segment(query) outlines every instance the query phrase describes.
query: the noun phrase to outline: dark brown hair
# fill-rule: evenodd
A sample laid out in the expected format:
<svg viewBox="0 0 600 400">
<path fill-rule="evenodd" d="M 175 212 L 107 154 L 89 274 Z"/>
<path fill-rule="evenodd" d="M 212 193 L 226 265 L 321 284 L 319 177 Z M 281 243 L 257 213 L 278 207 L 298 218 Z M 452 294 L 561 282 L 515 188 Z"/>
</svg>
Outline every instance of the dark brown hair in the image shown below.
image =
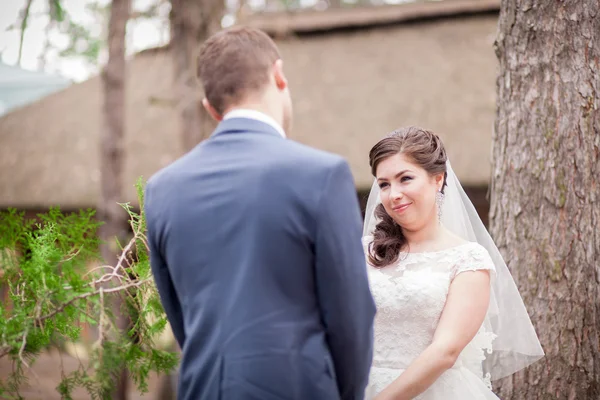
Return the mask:
<svg viewBox="0 0 600 400">
<path fill-rule="evenodd" d="M 267 34 L 257 29 L 246 27 L 235 27 L 216 33 L 203 43 L 197 58 L 197 77 L 202 84 L 206 98 L 219 114 L 223 113 L 228 107 L 240 101 L 246 96 L 263 88 L 269 78 L 269 70 L 280 57 L 279 52 L 275 44 Z"/>
<path fill-rule="evenodd" d="M 432 175 L 444 173 L 444 181 L 442 187 L 442 193 L 446 184 L 446 167 L 447 155 L 441 139 L 434 133 L 425 129 L 412 126 L 396 130 L 380 141 L 372 148 L 369 154 L 370 165 L 373 176 L 375 176 L 378 165 L 384 160 L 397 154 L 402 154 L 408 157 L 416 164 Z M 393 264 L 397 261 L 401 250 L 406 244 L 406 239 L 401 228 L 387 213 L 382 203 L 375 208 L 375 217 L 380 221 L 376 226 L 373 234 L 374 239 L 369 248 L 368 254 L 369 262 L 374 266 L 379 268 Z"/>
</svg>

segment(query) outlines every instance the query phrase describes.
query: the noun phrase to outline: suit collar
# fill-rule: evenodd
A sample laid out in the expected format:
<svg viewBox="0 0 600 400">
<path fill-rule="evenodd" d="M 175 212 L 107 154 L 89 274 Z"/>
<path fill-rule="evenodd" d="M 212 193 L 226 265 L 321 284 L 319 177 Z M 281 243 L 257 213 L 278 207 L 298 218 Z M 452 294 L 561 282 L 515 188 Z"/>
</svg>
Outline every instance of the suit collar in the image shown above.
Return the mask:
<svg viewBox="0 0 600 400">
<path fill-rule="evenodd" d="M 215 137 L 223 134 L 248 132 L 273 135 L 280 138 L 284 138 L 274 127 L 267 123 L 255 119 L 239 117 L 224 120 L 220 122 L 211 136 Z"/>
<path fill-rule="evenodd" d="M 247 118 L 257 120 L 266 123 L 270 125 L 279 132 L 281 136 L 285 138 L 286 135 L 281 125 L 270 116 L 262 112 L 253 109 L 249 109 L 237 108 L 225 114 L 223 119 L 226 120 L 234 118 Z"/>
</svg>

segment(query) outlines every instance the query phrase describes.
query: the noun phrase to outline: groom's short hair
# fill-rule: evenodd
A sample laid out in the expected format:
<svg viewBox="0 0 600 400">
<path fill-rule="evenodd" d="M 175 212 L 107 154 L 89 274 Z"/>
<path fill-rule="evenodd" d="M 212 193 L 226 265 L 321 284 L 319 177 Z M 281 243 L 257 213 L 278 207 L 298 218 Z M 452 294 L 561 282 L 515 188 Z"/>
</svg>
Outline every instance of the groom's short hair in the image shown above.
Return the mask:
<svg viewBox="0 0 600 400">
<path fill-rule="evenodd" d="M 269 77 L 268 72 L 273 65 L 280 57 L 279 51 L 271 38 L 265 33 L 255 28 L 243 27 L 235 27 L 218 32 L 205 41 L 200 50 L 197 60 L 197 77 L 203 85 L 205 97 L 216 111 L 221 114 L 230 105 L 242 100 L 247 94 L 260 90 L 267 84 Z"/>
</svg>

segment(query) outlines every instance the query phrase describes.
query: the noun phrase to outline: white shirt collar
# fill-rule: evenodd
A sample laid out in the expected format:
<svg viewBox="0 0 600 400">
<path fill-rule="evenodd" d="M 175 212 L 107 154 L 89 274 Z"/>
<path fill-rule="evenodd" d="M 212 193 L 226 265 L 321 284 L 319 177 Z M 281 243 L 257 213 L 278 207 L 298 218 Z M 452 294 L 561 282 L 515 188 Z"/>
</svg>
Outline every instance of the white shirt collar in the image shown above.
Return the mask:
<svg viewBox="0 0 600 400">
<path fill-rule="evenodd" d="M 224 115 L 223 120 L 235 118 L 245 118 L 257 120 L 265 123 L 273 127 L 282 137 L 286 138 L 286 134 L 280 125 L 271 117 L 259 111 L 248 109 L 235 109 L 231 111 Z"/>
</svg>

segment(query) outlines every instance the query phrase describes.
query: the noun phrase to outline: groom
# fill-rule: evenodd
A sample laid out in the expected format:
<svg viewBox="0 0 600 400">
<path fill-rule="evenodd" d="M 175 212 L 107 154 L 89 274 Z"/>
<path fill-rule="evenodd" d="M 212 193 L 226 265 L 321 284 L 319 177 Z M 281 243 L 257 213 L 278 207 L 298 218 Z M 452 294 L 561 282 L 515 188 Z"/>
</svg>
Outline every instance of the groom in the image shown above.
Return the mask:
<svg viewBox="0 0 600 400">
<path fill-rule="evenodd" d="M 204 43 L 198 59 L 198 74 L 205 91 L 204 107 L 220 123 L 210 138 L 151 178 L 147 187 L 145 204 L 152 269 L 165 311 L 182 352 L 178 393 L 178 399 L 301 400 L 362 399 L 372 358 L 372 327 L 375 309 L 368 285 L 365 260 L 361 244 L 361 222 L 354 184 L 347 163 L 340 157 L 304 146 L 286 138 L 292 119 L 291 100 L 278 49 L 267 35 L 255 29 L 233 28 L 216 34 Z"/>
</svg>

